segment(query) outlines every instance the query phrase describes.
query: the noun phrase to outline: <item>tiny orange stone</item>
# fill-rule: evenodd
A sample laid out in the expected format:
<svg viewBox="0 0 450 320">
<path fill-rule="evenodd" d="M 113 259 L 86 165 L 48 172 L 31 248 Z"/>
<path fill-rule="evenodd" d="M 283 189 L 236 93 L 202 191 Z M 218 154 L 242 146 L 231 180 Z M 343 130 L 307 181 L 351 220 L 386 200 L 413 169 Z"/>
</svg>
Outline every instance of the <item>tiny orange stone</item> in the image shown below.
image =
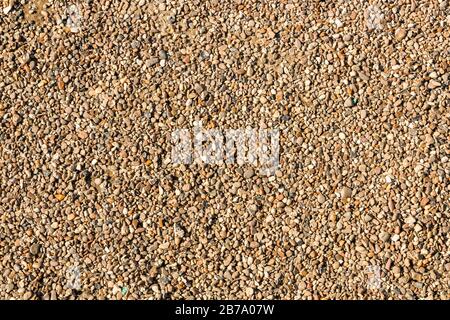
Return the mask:
<svg viewBox="0 0 450 320">
<path fill-rule="evenodd" d="M 60 90 L 64 90 L 65 86 L 64 81 L 60 78 L 62 77 L 58 77 L 57 82 L 58 87 Z"/>
</svg>

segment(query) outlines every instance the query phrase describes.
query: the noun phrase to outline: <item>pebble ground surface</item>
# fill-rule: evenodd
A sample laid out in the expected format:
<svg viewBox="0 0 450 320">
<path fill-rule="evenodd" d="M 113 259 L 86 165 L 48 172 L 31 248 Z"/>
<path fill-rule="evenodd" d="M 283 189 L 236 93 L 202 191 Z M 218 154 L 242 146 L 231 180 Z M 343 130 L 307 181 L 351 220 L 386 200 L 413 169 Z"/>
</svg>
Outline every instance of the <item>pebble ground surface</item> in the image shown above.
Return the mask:
<svg viewBox="0 0 450 320">
<path fill-rule="evenodd" d="M 449 124 L 450 4 L 447 0 L 352 1 L 160 0 L 104 0 L 92 1 L 0 0 L 0 259 L 0 299 L 450 299 Z M 217 129 L 259 127 L 280 129 L 280 166 L 273 176 L 261 176 L 252 165 L 174 165 L 170 160 L 172 130 L 192 127 L 194 120 L 202 120 L 204 127 Z"/>
</svg>

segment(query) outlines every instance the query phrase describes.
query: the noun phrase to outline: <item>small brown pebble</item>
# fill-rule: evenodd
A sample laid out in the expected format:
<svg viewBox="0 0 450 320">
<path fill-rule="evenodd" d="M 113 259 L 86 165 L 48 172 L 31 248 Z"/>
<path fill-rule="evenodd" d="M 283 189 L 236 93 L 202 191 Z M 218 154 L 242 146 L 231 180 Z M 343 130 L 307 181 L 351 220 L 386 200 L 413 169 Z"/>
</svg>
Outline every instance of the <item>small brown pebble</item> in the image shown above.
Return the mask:
<svg viewBox="0 0 450 320">
<path fill-rule="evenodd" d="M 400 41 L 404 39 L 406 36 L 406 30 L 403 28 L 398 28 L 395 32 L 395 36 L 396 40 Z"/>
<path fill-rule="evenodd" d="M 428 88 L 430 89 L 434 89 L 440 87 L 441 85 L 441 83 L 433 79 L 431 79 L 428 84 Z"/>
<path fill-rule="evenodd" d="M 251 168 L 250 168 L 244 171 L 244 178 L 247 179 L 251 179 L 249 178 L 253 177 L 254 173 L 254 170 Z"/>
<path fill-rule="evenodd" d="M 35 243 L 31 245 L 30 249 L 30 253 L 33 255 L 37 255 L 39 252 L 40 248 L 39 244 Z"/>
<path fill-rule="evenodd" d="M 88 133 L 85 131 L 79 131 L 78 134 L 77 134 L 80 139 L 86 139 L 88 137 Z"/>
<path fill-rule="evenodd" d="M 344 186 L 341 190 L 341 198 L 344 200 L 350 198 L 352 194 L 352 189 L 351 189 L 346 186 Z"/>
<path fill-rule="evenodd" d="M 317 199 L 320 204 L 322 204 L 326 201 L 325 197 L 321 194 L 319 194 Z"/>
</svg>

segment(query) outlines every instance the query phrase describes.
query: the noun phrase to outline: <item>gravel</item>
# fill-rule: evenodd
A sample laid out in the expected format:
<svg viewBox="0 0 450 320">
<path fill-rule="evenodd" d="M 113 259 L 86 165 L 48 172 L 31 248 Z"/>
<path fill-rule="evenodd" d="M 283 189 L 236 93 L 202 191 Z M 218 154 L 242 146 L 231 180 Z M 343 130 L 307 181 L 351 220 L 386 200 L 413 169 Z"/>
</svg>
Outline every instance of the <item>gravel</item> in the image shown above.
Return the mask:
<svg viewBox="0 0 450 320">
<path fill-rule="evenodd" d="M 450 7 L 446 0 L 360 1 L 295 1 L 107 0 L 91 1 L 1 0 L 0 21 L 0 299 L 450 299 L 449 123 Z M 170 136 L 175 129 L 193 129 L 195 120 L 202 121 L 204 128 L 222 130 L 252 128 L 278 129 L 280 133 L 280 167 L 267 177 L 251 164 L 172 164 Z"/>
</svg>

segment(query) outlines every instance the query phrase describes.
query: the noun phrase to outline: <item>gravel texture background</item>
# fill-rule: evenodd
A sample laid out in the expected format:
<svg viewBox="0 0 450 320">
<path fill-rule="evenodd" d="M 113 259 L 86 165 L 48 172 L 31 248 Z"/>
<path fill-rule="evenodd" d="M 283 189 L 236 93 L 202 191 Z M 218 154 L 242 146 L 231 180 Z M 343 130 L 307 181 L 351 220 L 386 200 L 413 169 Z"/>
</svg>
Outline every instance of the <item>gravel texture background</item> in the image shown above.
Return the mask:
<svg viewBox="0 0 450 320">
<path fill-rule="evenodd" d="M 159 0 L 37 1 L 1 0 L 0 27 L 0 299 L 212 299 L 450 299 L 449 121 L 450 5 L 448 0 L 352 1 Z M 261 176 L 251 165 L 172 165 L 170 133 L 177 128 L 191 128 L 194 120 L 201 120 L 206 128 L 274 127 L 280 130 L 280 167 L 272 177 Z"/>
</svg>

